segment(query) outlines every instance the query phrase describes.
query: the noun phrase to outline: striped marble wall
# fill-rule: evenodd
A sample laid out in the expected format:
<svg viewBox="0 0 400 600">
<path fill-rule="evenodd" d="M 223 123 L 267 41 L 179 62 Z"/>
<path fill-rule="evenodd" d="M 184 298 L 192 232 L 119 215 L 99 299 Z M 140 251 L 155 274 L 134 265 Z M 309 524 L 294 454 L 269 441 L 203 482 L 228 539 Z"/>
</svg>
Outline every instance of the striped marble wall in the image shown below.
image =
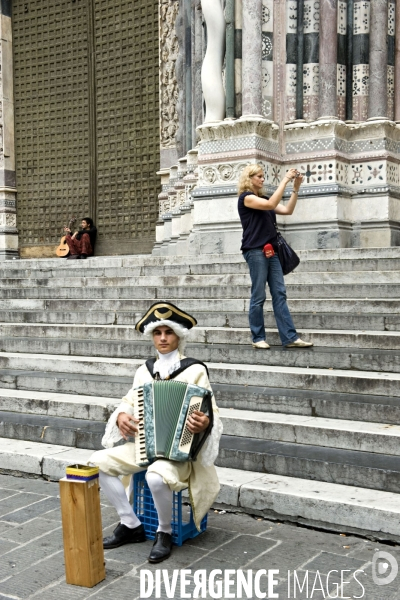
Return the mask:
<svg viewBox="0 0 400 600">
<path fill-rule="evenodd" d="M 337 116 L 342 120 L 346 120 L 346 94 L 347 62 L 347 0 L 339 0 L 337 7 L 338 12 L 337 27 L 338 50 L 337 55 Z"/>
<path fill-rule="evenodd" d="M 234 55 L 235 63 L 235 116 L 240 117 L 242 113 L 242 0 L 235 0 L 235 51 Z"/>
<path fill-rule="evenodd" d="M 369 74 L 369 44 L 370 22 L 370 0 L 361 0 L 354 2 L 353 25 L 353 120 L 358 121 L 366 121 L 368 117 Z"/>
<path fill-rule="evenodd" d="M 273 0 L 263 0 L 262 11 L 262 115 L 268 119 L 273 120 L 274 116 L 274 72 L 273 68 L 274 52 L 273 24 L 274 22 L 274 5 Z"/>
<path fill-rule="evenodd" d="M 394 120 L 395 116 L 394 115 L 395 83 L 395 35 L 396 13 L 396 0 L 390 0 L 388 7 L 388 47 L 387 88 L 387 115 L 390 120 Z M 399 10 L 398 6 L 397 10 Z"/>
<path fill-rule="evenodd" d="M 296 117 L 296 106 L 297 66 L 297 0 L 287 0 L 286 19 L 286 111 L 285 109 L 286 116 L 285 121 L 293 121 Z"/>
<path fill-rule="evenodd" d="M 304 40 L 303 69 L 303 118 L 306 120 L 314 120 L 318 118 L 319 100 L 319 36 L 320 4 L 318 0 L 304 0 L 304 18 L 303 22 Z"/>
</svg>

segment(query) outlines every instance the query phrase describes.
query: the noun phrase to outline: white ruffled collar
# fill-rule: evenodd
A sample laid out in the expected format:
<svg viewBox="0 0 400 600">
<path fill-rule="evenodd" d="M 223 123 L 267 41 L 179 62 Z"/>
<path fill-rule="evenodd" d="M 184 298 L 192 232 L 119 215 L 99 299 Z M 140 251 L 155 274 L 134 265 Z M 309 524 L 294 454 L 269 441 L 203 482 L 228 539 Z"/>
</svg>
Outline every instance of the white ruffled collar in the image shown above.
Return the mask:
<svg viewBox="0 0 400 600">
<path fill-rule="evenodd" d="M 178 349 L 176 349 L 169 353 L 165 354 L 158 354 L 158 358 L 154 364 L 153 370 L 153 374 L 159 373 L 161 379 L 165 379 L 172 373 L 180 367 L 181 356 Z"/>
</svg>

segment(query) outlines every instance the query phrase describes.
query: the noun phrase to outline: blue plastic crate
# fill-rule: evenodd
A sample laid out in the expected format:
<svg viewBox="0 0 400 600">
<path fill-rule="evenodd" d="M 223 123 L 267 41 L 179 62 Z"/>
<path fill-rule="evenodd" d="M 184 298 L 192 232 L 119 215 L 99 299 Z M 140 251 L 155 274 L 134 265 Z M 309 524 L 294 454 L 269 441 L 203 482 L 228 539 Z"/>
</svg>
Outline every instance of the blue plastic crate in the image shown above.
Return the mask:
<svg viewBox="0 0 400 600">
<path fill-rule="evenodd" d="M 144 526 L 147 539 L 154 539 L 158 526 L 158 517 L 151 493 L 145 478 L 146 471 L 142 471 L 134 475 L 133 480 L 134 503 L 133 507 L 136 514 Z M 182 508 L 182 492 L 173 492 L 172 523 L 172 540 L 175 545 L 181 546 L 185 540 L 193 538 L 206 530 L 207 526 L 207 513 L 201 522 L 201 532 L 198 531 L 195 525 L 191 507 L 190 512 L 189 521 L 183 521 Z"/>
</svg>

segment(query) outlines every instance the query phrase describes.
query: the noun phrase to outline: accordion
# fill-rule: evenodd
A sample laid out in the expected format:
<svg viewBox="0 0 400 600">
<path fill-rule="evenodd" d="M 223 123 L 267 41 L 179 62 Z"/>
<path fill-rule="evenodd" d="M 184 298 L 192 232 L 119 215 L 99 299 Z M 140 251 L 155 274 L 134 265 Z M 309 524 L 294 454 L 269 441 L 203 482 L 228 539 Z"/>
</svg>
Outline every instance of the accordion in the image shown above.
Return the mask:
<svg viewBox="0 0 400 600">
<path fill-rule="evenodd" d="M 212 428 L 212 393 L 208 390 L 199 386 L 171 380 L 161 381 L 154 380 L 134 390 L 133 407 L 133 416 L 139 419 L 138 428 L 139 432 L 135 438 L 135 463 L 139 466 L 145 467 L 160 458 L 182 462 L 195 460 Z M 206 430 L 200 433 L 194 434 L 190 432 L 187 426 L 188 417 L 196 410 L 203 412 L 209 417 L 209 424 Z"/>
</svg>

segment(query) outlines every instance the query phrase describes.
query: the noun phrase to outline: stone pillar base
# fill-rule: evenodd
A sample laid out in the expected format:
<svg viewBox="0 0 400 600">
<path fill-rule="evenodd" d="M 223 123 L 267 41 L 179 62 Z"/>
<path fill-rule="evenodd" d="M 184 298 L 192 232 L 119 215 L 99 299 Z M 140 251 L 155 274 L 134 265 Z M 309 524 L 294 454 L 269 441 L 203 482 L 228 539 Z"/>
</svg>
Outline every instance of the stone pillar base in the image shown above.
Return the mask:
<svg viewBox="0 0 400 600">
<path fill-rule="evenodd" d="M 168 223 L 168 213 L 164 214 L 164 227 L 154 253 L 159 253 L 161 238 L 164 253 L 212 254 L 217 253 L 236 253 L 240 251 L 242 232 L 237 210 L 237 183 L 243 167 L 250 163 L 259 163 L 264 169 L 266 176 L 266 194 L 271 195 L 290 167 L 300 170 L 304 178 L 294 214 L 284 218 L 278 217 L 281 231 L 295 249 L 400 246 L 400 127 L 390 121 L 374 121 L 357 124 L 347 124 L 341 121 L 326 119 L 310 123 L 297 123 L 286 126 L 280 143 L 278 126 L 264 119 L 239 119 L 201 126 L 198 130 L 201 138 L 198 151 L 197 184 L 191 191 L 191 221 L 173 228 Z M 169 196 L 171 205 L 176 206 L 180 192 L 180 185 L 173 176 L 174 189 L 165 190 L 161 203 Z M 289 185 L 282 200 L 284 204 L 291 192 Z M 171 242 L 171 235 L 178 236 Z"/>
</svg>

